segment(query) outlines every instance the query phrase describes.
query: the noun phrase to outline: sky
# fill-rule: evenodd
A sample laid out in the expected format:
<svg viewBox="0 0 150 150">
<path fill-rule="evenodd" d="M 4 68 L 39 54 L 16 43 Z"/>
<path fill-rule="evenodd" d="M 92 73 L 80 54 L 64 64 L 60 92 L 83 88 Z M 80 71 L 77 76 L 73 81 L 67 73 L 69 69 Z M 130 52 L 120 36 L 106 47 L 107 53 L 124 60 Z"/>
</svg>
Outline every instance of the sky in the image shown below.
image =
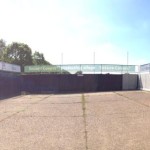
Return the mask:
<svg viewBox="0 0 150 150">
<path fill-rule="evenodd" d="M 92 63 L 101 64 L 127 64 L 127 52 L 128 54 L 128 63 L 131 65 L 138 65 L 148 63 L 150 63 L 150 17 L 149 13 L 150 4 L 150 0 L 0 0 L 0 38 L 4 39 L 8 45 L 13 42 L 19 42 L 27 44 L 33 51 L 38 51 L 44 54 L 46 60 L 53 64 L 94 64 Z"/>
</svg>

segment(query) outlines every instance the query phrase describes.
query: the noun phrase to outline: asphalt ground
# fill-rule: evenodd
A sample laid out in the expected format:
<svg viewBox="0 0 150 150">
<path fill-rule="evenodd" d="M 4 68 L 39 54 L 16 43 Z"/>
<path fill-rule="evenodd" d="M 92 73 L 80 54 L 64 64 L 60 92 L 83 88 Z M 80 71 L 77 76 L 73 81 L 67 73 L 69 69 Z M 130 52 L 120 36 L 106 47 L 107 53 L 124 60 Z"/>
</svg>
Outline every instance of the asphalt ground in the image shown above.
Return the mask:
<svg viewBox="0 0 150 150">
<path fill-rule="evenodd" d="M 109 92 L 93 93 L 75 94 L 53 95 L 32 95 L 20 96 L 0 101 L 0 150 L 150 150 L 150 92 L 142 91 L 125 91 L 123 92 Z"/>
</svg>

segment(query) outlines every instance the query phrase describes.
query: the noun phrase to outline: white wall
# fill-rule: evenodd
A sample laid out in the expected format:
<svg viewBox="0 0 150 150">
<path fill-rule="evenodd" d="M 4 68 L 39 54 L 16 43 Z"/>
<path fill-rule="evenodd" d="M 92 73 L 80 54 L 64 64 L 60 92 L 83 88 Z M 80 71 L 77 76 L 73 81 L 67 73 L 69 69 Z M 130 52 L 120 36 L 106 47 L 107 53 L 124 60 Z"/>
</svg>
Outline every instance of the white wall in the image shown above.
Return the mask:
<svg viewBox="0 0 150 150">
<path fill-rule="evenodd" d="M 148 73 L 146 74 L 140 74 L 139 77 L 139 89 L 144 90 L 150 90 L 150 74 Z"/>
</svg>

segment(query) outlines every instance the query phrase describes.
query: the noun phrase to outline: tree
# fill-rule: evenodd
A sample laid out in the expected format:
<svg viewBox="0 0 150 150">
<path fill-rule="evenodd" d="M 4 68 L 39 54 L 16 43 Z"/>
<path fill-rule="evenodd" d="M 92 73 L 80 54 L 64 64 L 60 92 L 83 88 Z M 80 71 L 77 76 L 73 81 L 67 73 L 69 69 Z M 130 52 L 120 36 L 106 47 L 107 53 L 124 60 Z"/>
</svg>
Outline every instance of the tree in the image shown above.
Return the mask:
<svg viewBox="0 0 150 150">
<path fill-rule="evenodd" d="M 31 65 L 33 64 L 32 59 L 32 52 L 30 47 L 26 44 L 14 42 L 13 43 L 7 46 L 4 51 L 3 57 L 3 61 L 7 61 L 5 62 L 16 64 L 21 66 L 21 70 L 23 71 L 23 67 L 26 65 Z"/>
<path fill-rule="evenodd" d="M 2 39 L 0 39 L 0 51 L 4 50 L 4 49 L 6 46 L 6 42 Z"/>
<path fill-rule="evenodd" d="M 32 56 L 32 51 L 30 47 L 26 44 L 22 43 L 14 42 L 12 44 L 8 45 L 7 46 L 5 42 L 2 38 L 0 41 L 0 60 L 2 60 L 2 61 L 14 64 L 20 65 L 21 67 L 21 71 L 23 71 L 24 67 L 24 66 L 29 65 L 52 65 L 47 61 L 45 59 L 43 53 L 41 53 L 37 52 L 36 50 Z"/>
<path fill-rule="evenodd" d="M 6 42 L 2 39 L 0 39 L 0 61 L 2 58 L 4 50 L 6 47 Z"/>
<path fill-rule="evenodd" d="M 83 75 L 82 71 L 77 71 L 75 74 L 81 75 L 82 73 Z"/>
<path fill-rule="evenodd" d="M 50 63 L 49 62 L 45 60 L 43 53 L 38 53 L 40 52 L 35 51 L 32 58 L 33 58 L 33 64 L 36 65 L 50 65 Z"/>
</svg>

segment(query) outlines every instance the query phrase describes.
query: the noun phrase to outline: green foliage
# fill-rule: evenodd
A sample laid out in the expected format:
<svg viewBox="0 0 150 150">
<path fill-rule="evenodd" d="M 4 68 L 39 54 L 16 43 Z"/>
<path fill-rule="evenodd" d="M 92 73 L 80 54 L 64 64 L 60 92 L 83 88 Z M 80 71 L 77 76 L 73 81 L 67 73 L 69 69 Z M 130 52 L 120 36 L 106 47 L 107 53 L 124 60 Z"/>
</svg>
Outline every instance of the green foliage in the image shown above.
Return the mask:
<svg viewBox="0 0 150 150">
<path fill-rule="evenodd" d="M 32 58 L 33 58 L 33 64 L 36 65 L 49 65 L 51 64 L 47 61 L 45 59 L 43 54 L 36 51 L 35 51 Z"/>
<path fill-rule="evenodd" d="M 11 63 L 16 64 L 21 66 L 21 67 L 23 71 L 23 67 L 26 65 L 30 65 L 34 64 L 32 62 L 32 53 L 31 49 L 28 45 L 21 43 L 13 42 L 13 43 L 9 45 L 5 48 L 3 56 L 3 60 L 9 63 Z"/>
<path fill-rule="evenodd" d="M 61 74 L 69 74 L 71 73 L 65 70 L 63 70 L 62 69 Z"/>
<path fill-rule="evenodd" d="M 6 42 L 2 39 L 0 39 L 0 51 L 2 51 L 6 46 Z"/>
<path fill-rule="evenodd" d="M 4 50 L 6 47 L 6 42 L 2 39 L 0 39 L 0 60 L 2 60 Z"/>
<path fill-rule="evenodd" d="M 11 43 L 13 44 L 7 45 L 6 46 L 6 42 L 2 39 L 0 41 L 0 60 L 6 62 L 16 64 L 21 66 L 21 69 L 23 72 L 24 66 L 29 65 L 52 65 L 47 61 L 45 59 L 43 53 L 40 53 L 38 52 L 36 50 L 32 56 L 32 51 L 30 47 L 27 44 L 15 42 Z"/>
<path fill-rule="evenodd" d="M 82 74 L 82 71 L 78 71 L 74 74 L 80 74 L 78 75 Z"/>
</svg>

